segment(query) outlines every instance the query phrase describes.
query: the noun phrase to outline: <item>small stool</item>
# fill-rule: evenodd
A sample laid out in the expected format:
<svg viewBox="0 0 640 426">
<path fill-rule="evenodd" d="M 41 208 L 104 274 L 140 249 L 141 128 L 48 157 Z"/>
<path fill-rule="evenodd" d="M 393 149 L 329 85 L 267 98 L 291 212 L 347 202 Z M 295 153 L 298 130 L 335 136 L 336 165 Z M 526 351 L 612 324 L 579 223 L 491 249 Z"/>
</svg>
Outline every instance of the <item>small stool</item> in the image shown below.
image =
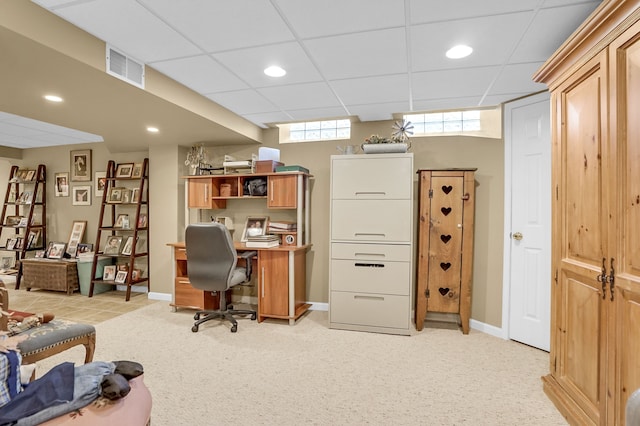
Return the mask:
<svg viewBox="0 0 640 426">
<path fill-rule="evenodd" d="M 56 319 L 40 326 L 31 328 L 18 334 L 21 336 L 28 336 L 27 339 L 18 344 L 18 348 L 21 352 L 23 364 L 30 364 L 61 352 L 77 345 L 85 345 L 85 363 L 92 362 L 95 349 L 96 335 L 96 331 L 93 325 L 77 323 Z"/>
</svg>

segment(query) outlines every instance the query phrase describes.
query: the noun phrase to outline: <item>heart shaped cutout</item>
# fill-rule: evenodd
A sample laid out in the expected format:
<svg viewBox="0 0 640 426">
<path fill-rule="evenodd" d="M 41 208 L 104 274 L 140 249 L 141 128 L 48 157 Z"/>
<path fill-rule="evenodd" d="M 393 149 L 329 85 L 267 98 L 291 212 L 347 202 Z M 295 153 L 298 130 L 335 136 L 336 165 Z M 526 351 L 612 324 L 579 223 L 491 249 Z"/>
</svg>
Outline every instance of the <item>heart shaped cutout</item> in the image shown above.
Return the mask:
<svg viewBox="0 0 640 426">
<path fill-rule="evenodd" d="M 451 238 L 451 235 L 441 235 L 440 238 L 445 244 L 449 242 Z"/>
<path fill-rule="evenodd" d="M 452 190 L 452 186 L 448 185 L 450 186 L 442 186 L 442 190 L 445 194 L 449 194 Z"/>
<path fill-rule="evenodd" d="M 448 288 L 441 288 L 443 287 L 439 288 L 439 290 L 438 290 L 441 295 L 444 296 L 449 293 L 450 289 Z"/>
<path fill-rule="evenodd" d="M 448 207 L 443 207 L 442 206 L 441 211 L 446 217 L 452 210 L 452 208 Z"/>
<path fill-rule="evenodd" d="M 440 265 L 443 270 L 446 271 L 451 267 L 451 263 L 447 262 L 441 262 Z"/>
</svg>

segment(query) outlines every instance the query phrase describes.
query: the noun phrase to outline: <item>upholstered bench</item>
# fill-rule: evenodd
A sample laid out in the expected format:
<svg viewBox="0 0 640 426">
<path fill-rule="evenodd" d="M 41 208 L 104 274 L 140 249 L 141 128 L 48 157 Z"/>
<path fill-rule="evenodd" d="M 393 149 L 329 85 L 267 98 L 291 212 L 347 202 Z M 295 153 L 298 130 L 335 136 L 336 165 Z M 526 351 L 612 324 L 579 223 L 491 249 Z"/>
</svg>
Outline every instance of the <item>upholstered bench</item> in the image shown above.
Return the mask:
<svg viewBox="0 0 640 426">
<path fill-rule="evenodd" d="M 75 323 L 63 320 L 54 320 L 47 323 L 24 331 L 19 334 L 28 338 L 17 345 L 21 353 L 23 364 L 30 364 L 61 352 L 77 345 L 83 345 L 85 348 L 85 358 L 84 363 L 92 362 L 95 349 L 96 335 L 95 327 L 88 324 Z"/>
</svg>

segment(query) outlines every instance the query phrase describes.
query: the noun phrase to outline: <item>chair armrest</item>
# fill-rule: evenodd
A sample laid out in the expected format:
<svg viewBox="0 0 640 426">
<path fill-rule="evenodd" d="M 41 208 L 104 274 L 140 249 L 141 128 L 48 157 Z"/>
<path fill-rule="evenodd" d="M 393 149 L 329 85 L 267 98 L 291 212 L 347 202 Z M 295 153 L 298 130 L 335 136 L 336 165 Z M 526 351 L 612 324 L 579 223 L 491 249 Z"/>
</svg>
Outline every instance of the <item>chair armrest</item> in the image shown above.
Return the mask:
<svg viewBox="0 0 640 426">
<path fill-rule="evenodd" d="M 257 256 L 257 251 L 243 251 L 238 254 L 238 257 L 242 258 L 245 260 L 246 266 L 246 275 L 247 279 L 246 280 L 247 282 L 251 280 L 252 268 L 252 258 L 256 256 Z"/>
</svg>

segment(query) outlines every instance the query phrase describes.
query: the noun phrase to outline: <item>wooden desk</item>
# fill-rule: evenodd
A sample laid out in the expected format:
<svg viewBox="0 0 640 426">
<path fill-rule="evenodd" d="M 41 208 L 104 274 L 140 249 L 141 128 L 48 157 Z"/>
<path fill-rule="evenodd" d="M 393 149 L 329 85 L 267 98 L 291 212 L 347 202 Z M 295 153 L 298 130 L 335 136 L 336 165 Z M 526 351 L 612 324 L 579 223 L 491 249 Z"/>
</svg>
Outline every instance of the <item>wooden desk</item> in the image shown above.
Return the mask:
<svg viewBox="0 0 640 426">
<path fill-rule="evenodd" d="M 281 246 L 267 249 L 253 248 L 247 248 L 245 244 L 236 242 L 235 246 L 237 251 L 252 250 L 258 251 L 257 262 L 257 267 L 252 274 L 257 275 L 258 287 L 258 310 L 257 317 L 260 323 L 266 318 L 288 319 L 291 326 L 311 305 L 306 302 L 306 252 L 311 245 L 295 246 Z M 193 288 L 188 281 L 186 249 L 184 242 L 166 244 L 173 247 L 175 285 L 172 306 L 193 309 L 215 309 L 218 304 L 218 298 L 209 292 Z"/>
</svg>

